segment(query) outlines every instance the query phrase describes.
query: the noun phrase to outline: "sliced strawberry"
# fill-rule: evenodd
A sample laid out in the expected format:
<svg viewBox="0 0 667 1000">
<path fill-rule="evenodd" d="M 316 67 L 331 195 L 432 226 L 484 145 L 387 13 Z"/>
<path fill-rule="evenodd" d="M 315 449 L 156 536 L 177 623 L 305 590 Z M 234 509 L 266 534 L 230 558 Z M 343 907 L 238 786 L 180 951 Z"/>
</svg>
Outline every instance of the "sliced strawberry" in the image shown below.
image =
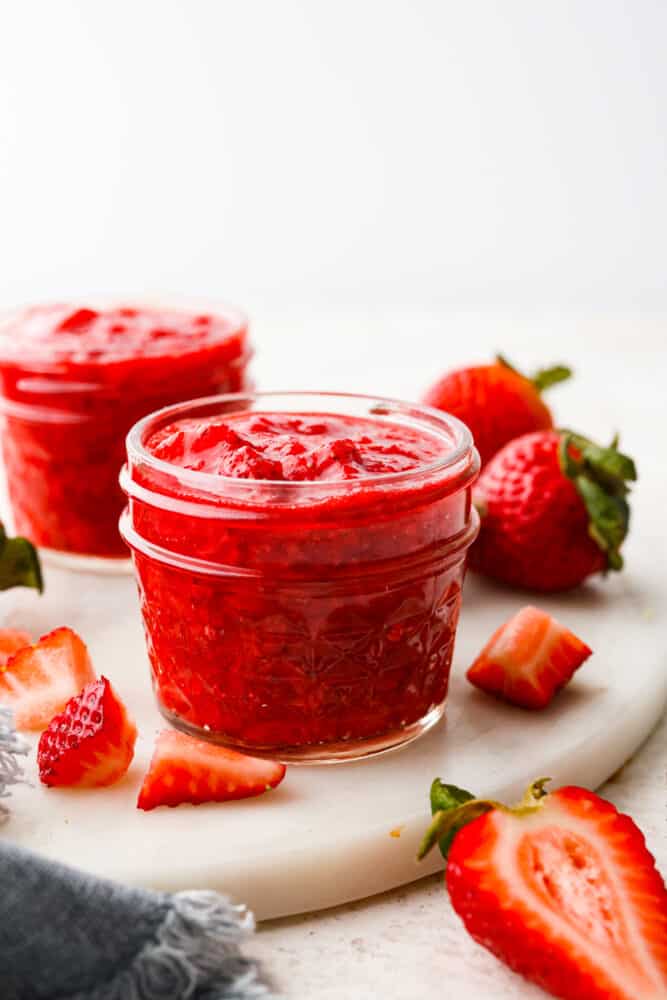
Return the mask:
<svg viewBox="0 0 667 1000">
<path fill-rule="evenodd" d="M 40 739 L 38 749 L 38 763 L 41 782 L 49 786 L 99 787 L 113 784 L 125 774 L 133 757 L 137 731 L 123 704 L 107 679 L 102 677 L 86 685 L 79 695 L 69 700 L 63 712 L 54 717 Z"/>
<path fill-rule="evenodd" d="M 207 802 L 218 802 L 255 796 L 277 786 L 283 779 L 286 769 L 284 765 L 273 761 L 246 756 L 229 749 L 195 739 L 173 730 L 164 730 L 159 734 L 149 769 L 144 779 L 137 803 L 138 809 L 149 810 L 161 805 L 176 806 L 182 803 L 200 804 Z"/>
<path fill-rule="evenodd" d="M 614 806 L 583 788 L 566 787 L 546 796 L 542 780 L 532 785 L 522 803 L 513 810 L 486 800 L 474 800 L 437 812 L 426 845 L 443 835 L 448 855 L 446 881 L 452 904 L 472 937 L 517 972 L 563 1000 L 656 1000 L 667 997 L 667 889 L 639 829 L 629 817 L 618 813 Z M 451 786 L 432 787 L 432 796 L 461 801 L 462 791 Z"/>
<path fill-rule="evenodd" d="M 555 694 L 570 680 L 574 673 L 591 654 L 592 650 L 575 635 L 547 613 L 527 605 L 497 630 L 467 672 L 468 680 L 482 690 L 525 708 L 540 709 L 549 704 Z"/>
<path fill-rule="evenodd" d="M 13 709 L 17 728 L 25 730 L 42 730 L 47 726 L 55 713 L 62 711 L 69 699 L 79 693 L 83 686 L 95 679 L 95 673 L 86 646 L 77 634 L 67 627 L 61 627 L 41 638 L 37 644 L 19 649 L 0 670 L 0 704 L 5 704 Z"/>
<path fill-rule="evenodd" d="M 32 644 L 32 637 L 26 632 L 18 630 L 6 629 L 0 629 L 0 670 L 4 667 L 12 656 L 20 649 Z"/>
</svg>

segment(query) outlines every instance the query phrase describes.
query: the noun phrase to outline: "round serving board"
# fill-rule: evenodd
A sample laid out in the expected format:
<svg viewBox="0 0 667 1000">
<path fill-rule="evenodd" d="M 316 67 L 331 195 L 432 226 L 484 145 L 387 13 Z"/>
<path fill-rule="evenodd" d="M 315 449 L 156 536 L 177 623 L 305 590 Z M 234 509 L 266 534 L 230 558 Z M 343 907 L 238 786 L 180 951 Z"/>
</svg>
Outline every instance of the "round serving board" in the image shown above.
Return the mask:
<svg viewBox="0 0 667 1000">
<path fill-rule="evenodd" d="M 1 595 L 2 625 L 29 629 L 36 636 L 64 623 L 76 628 L 88 643 L 97 670 L 112 679 L 136 719 L 140 732 L 135 759 L 126 777 L 112 789 L 79 792 L 47 789 L 38 783 L 33 739 L 25 772 L 31 784 L 18 787 L 11 798 L 12 816 L 1 834 L 49 856 L 128 883 L 165 889 L 216 888 L 249 905 L 261 919 L 321 908 L 364 897 L 429 874 L 442 865 L 437 851 L 421 864 L 415 860 L 417 846 L 428 821 L 428 789 L 436 775 L 483 795 L 513 799 L 535 777 L 551 774 L 556 784 L 576 782 L 594 788 L 621 766 L 654 726 L 667 700 L 664 629 L 657 620 L 658 598 L 639 573 L 627 573 L 559 598 L 539 601 L 583 637 L 596 652 L 547 711 L 532 713 L 498 703 L 473 689 L 465 680 L 463 671 L 489 635 L 526 598 L 470 577 L 467 582 L 447 713 L 441 725 L 409 747 L 371 760 L 326 767 L 292 767 L 277 791 L 241 802 L 140 812 L 134 805 L 156 731 L 164 726 L 153 704 L 134 583 L 130 576 L 100 576 L 49 568 L 43 597 L 23 590 Z"/>
</svg>

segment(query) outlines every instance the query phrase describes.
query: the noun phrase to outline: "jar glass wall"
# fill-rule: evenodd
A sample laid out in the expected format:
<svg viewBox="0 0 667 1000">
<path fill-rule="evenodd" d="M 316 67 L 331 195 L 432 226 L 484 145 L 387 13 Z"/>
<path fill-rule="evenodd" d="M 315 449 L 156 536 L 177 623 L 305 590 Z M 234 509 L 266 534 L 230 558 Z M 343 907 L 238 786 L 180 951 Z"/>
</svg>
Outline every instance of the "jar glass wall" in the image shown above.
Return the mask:
<svg viewBox="0 0 667 1000">
<path fill-rule="evenodd" d="M 429 408 L 370 397 L 306 393 L 236 395 L 196 401 L 165 409 L 139 422 L 127 438 L 128 461 L 121 480 L 129 500 L 120 530 L 133 553 L 155 690 L 161 711 L 179 729 L 247 752 L 294 761 L 331 761 L 362 756 L 403 744 L 432 726 L 442 713 L 447 690 L 467 550 L 478 529 L 470 492 L 480 464 L 468 430 L 458 421 Z M 349 480 L 276 481 L 216 475 L 185 468 L 156 457 L 149 447 L 157 432 L 181 421 L 205 422 L 247 413 L 363 420 L 381 428 L 402 426 L 437 443 L 435 459 L 407 471 Z"/>
</svg>

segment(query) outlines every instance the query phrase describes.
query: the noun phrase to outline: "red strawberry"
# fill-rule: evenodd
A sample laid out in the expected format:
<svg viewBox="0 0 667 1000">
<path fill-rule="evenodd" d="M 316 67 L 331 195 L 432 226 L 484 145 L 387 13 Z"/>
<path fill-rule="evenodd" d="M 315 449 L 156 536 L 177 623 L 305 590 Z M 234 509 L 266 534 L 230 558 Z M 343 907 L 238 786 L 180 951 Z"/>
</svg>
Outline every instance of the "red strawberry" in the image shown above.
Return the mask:
<svg viewBox="0 0 667 1000">
<path fill-rule="evenodd" d="M 20 649 L 32 644 L 32 638 L 27 632 L 9 629 L 0 629 L 0 669 L 4 667 L 12 656 Z"/>
<path fill-rule="evenodd" d="M 42 734 L 38 747 L 38 763 L 41 782 L 49 786 L 99 787 L 113 784 L 125 774 L 132 760 L 137 733 L 136 727 L 128 715 L 124 705 L 106 678 L 102 677 L 85 686 L 77 696 L 69 700 L 63 713 L 56 715 Z"/>
<path fill-rule="evenodd" d="M 531 785 L 522 803 L 511 810 L 495 802 L 473 799 L 469 793 L 435 780 L 430 793 L 435 816 L 419 853 L 422 857 L 438 839 L 447 860 L 446 881 L 452 905 L 473 938 L 514 970 L 562 1000 L 657 1000 L 667 998 L 667 890 L 639 829 L 629 817 L 618 813 L 614 806 L 583 788 L 566 787 L 546 795 L 543 779 Z"/>
<path fill-rule="evenodd" d="M 481 515 L 480 533 L 470 552 L 470 567 L 512 585 L 545 592 L 564 590 L 575 586 L 596 572 L 621 569 L 623 564 L 620 549 L 629 528 L 628 482 L 636 479 L 635 466 L 631 459 L 618 451 L 616 440 L 606 449 L 584 438 L 566 431 L 543 431 L 527 435 L 509 443 L 496 455 L 482 472 L 475 491 L 475 503 Z"/>
<path fill-rule="evenodd" d="M 200 804 L 207 802 L 218 802 L 255 796 L 277 786 L 283 779 L 286 769 L 284 765 L 273 761 L 246 756 L 229 749 L 195 739 L 173 730 L 164 730 L 159 734 L 149 769 L 144 779 L 137 803 L 138 809 L 149 810 L 161 805 L 176 806 L 182 803 Z"/>
<path fill-rule="evenodd" d="M 86 646 L 76 633 L 66 627 L 61 627 L 41 638 L 37 644 L 19 649 L 0 670 L 0 704 L 5 704 L 13 709 L 17 728 L 27 730 L 41 730 L 46 727 L 54 714 L 62 710 L 69 699 L 78 693 L 84 685 L 95 679 L 95 674 Z"/>
<path fill-rule="evenodd" d="M 591 654 L 591 649 L 550 615 L 532 606 L 527 606 L 498 628 L 465 675 L 473 685 L 514 704 L 527 708 L 540 709 L 546 707 L 557 692 L 570 680 L 574 673 Z"/>
<path fill-rule="evenodd" d="M 509 441 L 529 432 L 553 427 L 553 419 L 550 411 L 541 399 L 540 391 L 571 376 L 570 368 L 559 366 L 538 372 L 533 378 L 526 378 L 499 356 L 495 364 L 465 368 L 445 374 L 425 395 L 424 402 L 456 416 L 468 426 L 472 433 L 483 465 Z"/>
</svg>

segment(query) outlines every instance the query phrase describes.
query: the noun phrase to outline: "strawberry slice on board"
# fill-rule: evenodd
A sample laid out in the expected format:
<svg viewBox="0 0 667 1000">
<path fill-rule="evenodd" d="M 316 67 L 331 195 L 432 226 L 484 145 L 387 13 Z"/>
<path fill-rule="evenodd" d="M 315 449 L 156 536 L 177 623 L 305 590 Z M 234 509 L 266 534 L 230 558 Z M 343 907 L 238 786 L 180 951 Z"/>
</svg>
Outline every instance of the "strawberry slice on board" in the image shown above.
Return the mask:
<svg viewBox="0 0 667 1000">
<path fill-rule="evenodd" d="M 177 806 L 183 803 L 200 804 L 208 802 L 220 802 L 260 795 L 269 789 L 274 788 L 283 780 L 286 770 L 284 765 L 274 761 L 247 756 L 232 750 L 190 737 L 174 730 L 164 730 L 158 736 L 153 756 L 138 797 L 137 808 L 148 811 L 159 806 Z"/>
<path fill-rule="evenodd" d="M 613 805 L 581 787 L 563 787 L 548 795 L 544 788 L 548 778 L 533 782 L 521 803 L 512 809 L 492 801 L 474 799 L 469 793 L 436 780 L 430 789 L 434 818 L 420 850 L 420 858 L 437 842 L 447 861 L 445 878 L 452 905 L 473 938 L 514 970 L 561 1000 L 661 1000 L 667 997 L 667 890 L 642 834 L 631 818 L 619 813 Z"/>
<path fill-rule="evenodd" d="M 32 645 L 33 640 L 29 633 L 20 630 L 6 629 L 0 629 L 0 670 L 4 667 L 12 656 L 19 650 L 27 646 Z"/>
<path fill-rule="evenodd" d="M 69 699 L 79 693 L 84 685 L 94 680 L 96 675 L 86 646 L 79 636 L 68 627 L 61 627 L 44 636 L 34 645 L 30 645 L 18 650 L 0 670 L 0 705 L 6 705 L 13 709 L 16 727 L 21 730 L 43 730 L 55 714 L 63 710 Z"/>
<path fill-rule="evenodd" d="M 108 786 L 119 780 L 126 772 L 133 758 L 137 730 L 124 705 L 107 679 L 103 677 L 85 685 L 82 691 L 68 702 L 63 712 L 55 716 L 40 738 L 37 755 L 41 782 L 51 787 L 77 787 L 86 788 Z"/>
<path fill-rule="evenodd" d="M 466 676 L 471 683 L 484 691 L 518 706 L 531 709 L 545 709 L 557 692 L 569 682 L 575 672 L 593 652 L 586 644 L 549 614 L 532 606 L 526 606 L 501 626 L 494 634 L 468 670 Z"/>
</svg>

